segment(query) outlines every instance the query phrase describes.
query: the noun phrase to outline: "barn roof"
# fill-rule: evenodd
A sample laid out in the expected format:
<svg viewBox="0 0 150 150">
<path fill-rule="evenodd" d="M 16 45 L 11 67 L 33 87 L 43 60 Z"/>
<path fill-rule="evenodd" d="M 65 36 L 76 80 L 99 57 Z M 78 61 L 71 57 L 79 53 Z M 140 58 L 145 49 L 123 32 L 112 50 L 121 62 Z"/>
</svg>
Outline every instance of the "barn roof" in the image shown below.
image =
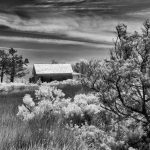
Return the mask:
<svg viewBox="0 0 150 150">
<path fill-rule="evenodd" d="M 34 64 L 34 67 L 36 74 L 60 74 L 73 73 L 73 72 L 71 64 Z"/>
</svg>

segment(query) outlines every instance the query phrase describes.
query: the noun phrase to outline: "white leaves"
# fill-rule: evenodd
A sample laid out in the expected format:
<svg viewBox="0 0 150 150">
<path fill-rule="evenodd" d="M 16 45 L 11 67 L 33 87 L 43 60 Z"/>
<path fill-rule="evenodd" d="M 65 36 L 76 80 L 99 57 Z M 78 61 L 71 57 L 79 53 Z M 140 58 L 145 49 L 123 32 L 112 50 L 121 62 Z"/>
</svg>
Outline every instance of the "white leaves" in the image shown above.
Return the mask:
<svg viewBox="0 0 150 150">
<path fill-rule="evenodd" d="M 32 98 L 29 94 L 26 94 L 23 99 L 23 104 L 24 102 L 27 106 L 31 107 L 34 107 L 35 105 L 35 104 Z"/>
<path fill-rule="evenodd" d="M 42 100 L 44 101 L 41 101 L 37 104 L 39 105 L 34 108 L 34 113 L 37 115 L 43 115 L 45 111 L 46 112 L 49 112 L 53 110 L 53 107 L 52 102 L 51 102 L 47 100 Z"/>
<path fill-rule="evenodd" d="M 25 120 L 29 120 L 39 116 L 40 118 L 46 113 L 52 113 L 56 115 L 63 114 L 66 119 L 72 117 L 76 116 L 80 116 L 82 118 L 84 117 L 85 113 L 91 116 L 98 113 L 100 111 L 100 107 L 98 98 L 96 95 L 90 94 L 84 95 L 86 94 L 80 94 L 75 96 L 73 100 L 72 100 L 69 98 L 64 98 L 65 94 L 60 90 L 54 87 L 46 86 L 47 85 L 43 85 L 38 88 L 40 89 L 36 91 L 36 96 L 38 100 L 38 102 L 36 101 L 34 102 L 32 98 L 29 94 L 26 94 L 23 99 L 23 101 L 24 105 L 20 106 L 19 105 L 19 110 L 18 115 L 22 117 L 24 121 Z"/>
<path fill-rule="evenodd" d="M 87 114 L 91 115 L 98 114 L 96 113 L 100 112 L 100 106 L 99 105 L 91 104 L 89 105 L 87 105 L 84 110 Z"/>
<path fill-rule="evenodd" d="M 78 116 L 81 115 L 82 117 L 82 112 L 81 108 L 77 105 L 73 103 L 70 103 L 67 107 L 63 108 L 64 114 L 65 112 L 65 116 L 66 118 L 73 117 L 74 115 Z"/>
<path fill-rule="evenodd" d="M 82 94 L 78 94 L 80 95 L 76 95 L 74 98 L 74 102 L 80 105 L 80 103 L 84 103 L 85 105 L 85 103 L 90 104 L 96 103 L 95 104 L 99 103 L 98 98 L 98 97 L 92 94 L 86 94 L 88 95 Z"/>
<path fill-rule="evenodd" d="M 90 149 L 95 149 L 95 145 L 96 146 L 100 149 L 111 150 L 110 145 L 110 143 L 115 143 L 115 139 L 111 136 L 107 134 L 103 131 L 92 125 L 89 125 L 85 124 L 80 127 L 76 125 L 72 127 L 69 126 L 68 128 L 72 131 L 73 131 L 75 138 L 80 141 L 84 141 L 86 145 L 90 147 Z"/>
<path fill-rule="evenodd" d="M 18 116 L 24 120 L 25 121 L 26 121 L 30 120 L 34 118 L 34 113 L 29 111 L 23 104 L 22 106 L 20 106 L 18 107 L 18 111 L 17 116 Z"/>
<path fill-rule="evenodd" d="M 41 100 L 46 99 L 52 101 L 59 100 L 65 96 L 65 95 L 61 90 L 54 87 L 46 86 L 43 85 L 38 88 L 40 89 L 36 91 L 35 94 L 38 100 Z"/>
<path fill-rule="evenodd" d="M 78 94 L 80 95 L 76 95 L 74 99 L 74 103 L 78 105 L 81 109 L 84 115 L 84 113 L 85 113 L 89 115 L 97 114 L 100 110 L 99 101 L 98 102 L 98 97 L 92 94 L 84 95 L 86 94 Z"/>
</svg>

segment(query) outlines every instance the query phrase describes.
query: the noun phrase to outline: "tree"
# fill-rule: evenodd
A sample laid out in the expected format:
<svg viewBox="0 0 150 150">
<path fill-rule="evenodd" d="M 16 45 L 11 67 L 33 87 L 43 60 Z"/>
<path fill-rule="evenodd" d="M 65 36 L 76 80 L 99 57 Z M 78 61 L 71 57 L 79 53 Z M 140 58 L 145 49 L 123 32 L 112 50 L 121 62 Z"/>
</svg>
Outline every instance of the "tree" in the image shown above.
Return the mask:
<svg viewBox="0 0 150 150">
<path fill-rule="evenodd" d="M 78 73 L 80 73 L 82 77 L 89 77 L 90 79 L 90 75 L 92 78 L 93 75 L 97 76 L 98 74 L 98 72 L 92 72 L 94 71 L 95 68 L 97 71 L 98 71 L 99 65 L 100 67 L 101 60 L 95 59 L 90 59 L 92 60 L 87 61 L 89 60 L 81 60 L 73 65 L 73 70 Z M 95 74 L 93 73 L 97 73 Z"/>
<path fill-rule="evenodd" d="M 144 130 L 147 138 L 150 138 L 150 76 L 149 72 L 150 60 L 150 21 L 146 19 L 141 35 L 137 32 L 130 34 L 127 33 L 127 26 L 123 24 L 117 26 L 117 39 L 113 50 L 111 50 L 110 60 L 105 60 L 103 64 L 101 64 L 98 71 L 99 75 L 98 80 L 93 76 L 97 70 L 93 68 L 93 75 L 92 75 L 95 80 L 89 80 L 89 77 L 85 77 L 83 80 L 86 85 L 93 85 L 92 88 L 92 89 L 99 94 L 99 98 L 101 103 L 101 107 L 102 107 L 108 111 L 112 112 L 117 115 L 119 119 L 134 119 L 137 123 L 141 123 Z M 96 79 L 96 84 L 94 84 Z"/>
<path fill-rule="evenodd" d="M 73 70 L 76 72 L 81 74 L 81 83 L 88 88 L 92 89 L 97 90 L 95 89 L 97 85 L 98 87 L 99 85 L 99 81 L 101 72 L 101 68 L 100 70 L 102 64 L 104 64 L 102 63 L 104 62 L 99 59 L 92 59 L 90 60 L 81 60 L 73 65 Z"/>
<path fill-rule="evenodd" d="M 7 71 L 7 75 L 11 76 L 10 77 L 10 82 L 14 82 L 14 78 L 17 77 L 21 77 L 25 76 L 28 72 L 26 67 L 29 62 L 27 58 L 25 59 L 24 60 L 22 56 L 17 54 L 17 50 L 16 50 L 12 48 L 10 48 L 9 51 L 9 63 L 8 67 L 9 66 Z"/>
<path fill-rule="evenodd" d="M 1 82 L 3 82 L 4 76 L 8 68 L 8 53 L 4 50 L 0 50 L 0 72 Z"/>
<path fill-rule="evenodd" d="M 88 63 L 88 61 L 86 60 L 80 60 L 80 61 L 76 63 L 72 66 L 74 71 L 78 73 L 82 73 L 80 74 L 82 75 L 86 74 Z"/>
<path fill-rule="evenodd" d="M 53 59 L 51 60 L 51 64 L 59 64 L 59 62 L 57 60 Z"/>
</svg>

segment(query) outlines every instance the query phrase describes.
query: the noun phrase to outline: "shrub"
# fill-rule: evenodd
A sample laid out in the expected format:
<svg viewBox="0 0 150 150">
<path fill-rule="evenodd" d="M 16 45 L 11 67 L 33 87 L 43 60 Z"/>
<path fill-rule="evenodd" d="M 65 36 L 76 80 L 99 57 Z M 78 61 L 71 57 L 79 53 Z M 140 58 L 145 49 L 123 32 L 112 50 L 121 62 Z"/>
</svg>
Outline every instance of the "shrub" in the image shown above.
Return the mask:
<svg viewBox="0 0 150 150">
<path fill-rule="evenodd" d="M 112 150 L 110 149 L 119 150 L 126 150 L 130 147 L 134 147 L 133 145 L 135 137 L 128 133 L 132 130 L 134 134 L 138 126 L 134 126 L 135 122 L 131 119 L 125 120 L 118 122 L 117 116 L 108 111 L 101 107 L 100 101 L 97 95 L 93 93 L 85 94 L 79 94 L 72 98 L 66 98 L 62 90 L 58 89 L 54 86 L 49 86 L 48 83 L 40 86 L 38 90 L 35 91 L 35 98 L 32 98 L 28 93 L 24 96 L 22 105 L 18 107 L 19 110 L 17 114 L 21 119 L 29 124 L 32 135 L 31 136 L 32 141 L 34 145 L 38 143 L 43 144 L 47 147 L 52 141 L 55 148 L 58 144 L 60 149 L 66 145 L 66 144 L 73 143 L 74 146 L 90 149 L 98 149 L 98 147 L 104 150 Z M 140 138 L 144 135 L 141 133 Z"/>
<path fill-rule="evenodd" d="M 56 115 L 63 117 L 67 122 L 72 120 L 74 124 L 78 124 L 78 125 L 86 121 L 90 124 L 93 116 L 99 112 L 100 110 L 100 106 L 98 100 L 98 99 L 95 95 L 91 94 L 86 95 L 84 94 L 76 95 L 73 100 L 73 101 L 69 98 L 65 98 L 64 99 L 65 95 L 61 90 L 56 88 L 57 87 L 43 86 L 43 85 L 38 88 L 40 89 L 35 92 L 36 99 L 33 100 L 30 95 L 26 95 L 23 99 L 23 105 L 18 107 L 19 109 L 18 116 L 22 117 L 23 120 L 30 120 L 36 117 L 38 117 L 42 118 L 46 114 L 52 115 L 58 116 Z"/>
<path fill-rule="evenodd" d="M 68 126 L 67 127 L 72 131 L 73 131 L 74 136 L 76 139 L 77 140 L 85 142 L 85 143 L 88 148 L 89 149 L 93 150 L 94 149 L 111 150 L 111 146 L 115 143 L 116 143 L 115 139 L 111 136 L 108 134 L 107 134 L 103 131 L 92 125 L 85 124 L 80 127 L 76 125 L 74 127 Z"/>
<path fill-rule="evenodd" d="M 97 113 L 101 111 L 101 110 L 97 96 L 92 94 L 84 95 L 86 94 L 80 94 L 75 96 L 73 100 L 70 98 L 65 98 L 65 94 L 59 89 L 53 86 L 52 87 L 47 85 L 41 85 L 38 90 L 35 91 L 35 99 L 34 99 L 28 94 L 25 95 L 23 99 L 23 103 L 22 105 L 18 107 L 19 112 L 18 110 L 17 116 L 21 118 L 24 121 L 29 123 L 31 131 L 32 131 L 32 139 L 34 139 L 35 143 L 39 142 L 43 143 L 43 139 L 46 139 L 48 142 L 51 138 L 48 133 L 50 132 L 48 131 L 55 132 L 55 135 L 58 134 L 58 130 L 60 129 L 65 133 L 56 136 L 57 140 L 63 141 L 63 134 L 69 134 L 70 138 L 74 139 L 74 135 L 73 137 L 71 133 L 73 131 L 66 129 L 65 124 L 76 126 L 76 124 L 80 127 L 82 128 L 85 123 L 86 125 L 86 121 L 90 126 L 92 118 L 97 114 Z M 74 143 L 80 143 L 78 140 Z M 64 145 L 65 143 L 66 142 L 61 142 L 64 143 L 59 145 Z"/>
<path fill-rule="evenodd" d="M 57 87 L 57 88 L 62 90 L 63 92 L 64 94 L 65 92 L 65 98 L 69 98 L 67 97 L 73 98 L 76 94 L 83 93 L 85 92 L 85 88 L 84 90 L 81 83 L 79 80 L 69 79 L 68 80 L 60 81 L 55 81 L 48 83 L 44 82 L 46 83 L 42 83 L 42 85 L 48 86 L 52 86 Z"/>
</svg>

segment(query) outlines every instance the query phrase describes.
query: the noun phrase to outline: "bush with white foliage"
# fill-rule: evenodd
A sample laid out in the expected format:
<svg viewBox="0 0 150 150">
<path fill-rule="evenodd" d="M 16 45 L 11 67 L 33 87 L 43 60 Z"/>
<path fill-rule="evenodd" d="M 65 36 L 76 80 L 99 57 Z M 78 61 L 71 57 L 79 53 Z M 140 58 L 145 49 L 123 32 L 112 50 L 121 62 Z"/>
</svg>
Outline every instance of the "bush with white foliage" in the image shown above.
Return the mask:
<svg viewBox="0 0 150 150">
<path fill-rule="evenodd" d="M 48 113 L 51 113 L 55 115 L 60 115 L 68 121 L 75 121 L 74 124 L 75 123 L 80 124 L 86 121 L 90 121 L 88 119 L 92 120 L 93 115 L 97 114 L 100 110 L 100 107 L 97 96 L 96 96 L 92 94 L 85 95 L 85 94 L 76 95 L 73 100 L 70 98 L 65 98 L 64 99 L 65 95 L 60 89 L 58 89 L 55 87 L 45 86 L 43 85 L 39 87 L 39 90 L 36 90 L 35 95 L 36 98 L 33 101 L 33 98 L 29 95 L 28 94 L 24 96 L 22 106 L 19 106 L 19 111 L 17 115 L 21 117 L 24 120 L 30 120 L 36 117 L 37 118 L 38 117 L 43 118 L 41 117 Z M 80 117 L 81 122 L 79 122 L 74 120 L 75 117 L 77 121 Z"/>
<path fill-rule="evenodd" d="M 78 130 L 81 126 L 81 131 L 87 122 L 86 126 L 90 126 L 92 118 L 99 112 L 101 111 L 97 96 L 92 94 L 85 95 L 85 94 L 76 95 L 73 99 L 69 98 L 65 98 L 65 94 L 59 89 L 55 88 L 57 87 L 51 86 L 41 85 L 38 90 L 35 91 L 35 97 L 34 99 L 28 94 L 25 95 L 23 99 L 23 103 L 22 105 L 18 107 L 19 112 L 18 110 L 17 116 L 21 118 L 23 121 L 31 123 L 33 127 L 31 129 L 35 137 L 42 133 L 41 137 L 48 134 L 49 132 L 53 131 L 50 126 L 56 123 L 59 127 L 62 123 L 65 129 L 66 124 L 67 125 L 74 127 L 72 126 L 78 126 Z M 71 128 L 70 127 L 70 132 L 72 132 Z M 83 142 L 85 142 L 85 139 L 83 139 Z M 96 136 L 96 134 L 93 135 Z M 46 132 L 47 134 L 44 133 Z"/>
</svg>

